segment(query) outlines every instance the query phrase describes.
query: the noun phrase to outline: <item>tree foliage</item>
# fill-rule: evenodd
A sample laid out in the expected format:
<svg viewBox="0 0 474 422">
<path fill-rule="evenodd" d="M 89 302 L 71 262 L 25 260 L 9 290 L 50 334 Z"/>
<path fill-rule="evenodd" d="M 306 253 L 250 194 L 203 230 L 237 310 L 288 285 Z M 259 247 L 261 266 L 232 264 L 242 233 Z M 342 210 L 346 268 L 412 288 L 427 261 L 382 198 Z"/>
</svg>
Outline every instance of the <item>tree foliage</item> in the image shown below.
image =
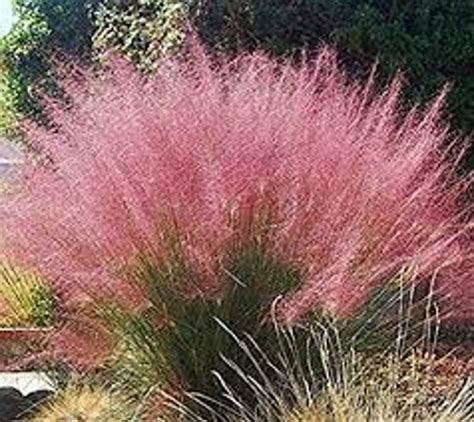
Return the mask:
<svg viewBox="0 0 474 422">
<path fill-rule="evenodd" d="M 139 65 L 143 69 L 148 70 L 152 69 L 163 52 L 173 49 L 181 41 L 183 32 L 173 29 L 179 26 L 184 28 L 184 3 L 176 0 L 16 0 L 14 3 L 17 16 L 17 22 L 10 33 L 0 40 L 0 132 L 7 133 L 14 131 L 17 121 L 23 118 L 29 118 L 43 124 L 50 122 L 39 100 L 44 93 L 60 98 L 63 94 L 59 87 L 55 62 L 69 60 L 92 64 L 108 50 L 115 50 Z"/>
<path fill-rule="evenodd" d="M 138 65 L 140 69 L 148 72 L 155 69 L 160 58 L 165 54 L 176 49 L 183 42 L 187 11 L 186 2 L 178 0 L 102 0 L 96 9 L 93 17 L 95 26 L 93 41 L 94 53 L 100 58 L 109 50 L 114 50 Z"/>
<path fill-rule="evenodd" d="M 4 133 L 14 128 L 16 120 L 24 117 L 45 123 L 47 118 L 39 101 L 39 92 L 57 96 L 61 95 L 54 67 L 52 63 L 52 57 L 61 54 L 78 59 L 89 59 L 91 47 L 92 26 L 89 16 L 89 10 L 95 4 L 97 0 L 15 0 L 14 4 L 17 16 L 17 22 L 11 32 L 0 40 L 0 64 L 1 74 L 0 81 L 1 93 L 0 118 L 0 128 Z"/>
</svg>

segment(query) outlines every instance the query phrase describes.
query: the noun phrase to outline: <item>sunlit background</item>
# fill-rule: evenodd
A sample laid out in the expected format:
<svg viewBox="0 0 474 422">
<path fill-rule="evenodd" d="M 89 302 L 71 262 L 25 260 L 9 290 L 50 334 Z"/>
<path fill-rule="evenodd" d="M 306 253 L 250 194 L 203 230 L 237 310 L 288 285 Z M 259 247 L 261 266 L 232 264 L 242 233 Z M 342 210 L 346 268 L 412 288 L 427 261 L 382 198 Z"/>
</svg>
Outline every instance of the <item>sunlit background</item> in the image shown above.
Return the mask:
<svg viewBox="0 0 474 422">
<path fill-rule="evenodd" d="M 12 4 L 11 0 L 0 0 L 0 36 L 6 34 L 10 29 L 13 23 L 13 15 Z"/>
</svg>

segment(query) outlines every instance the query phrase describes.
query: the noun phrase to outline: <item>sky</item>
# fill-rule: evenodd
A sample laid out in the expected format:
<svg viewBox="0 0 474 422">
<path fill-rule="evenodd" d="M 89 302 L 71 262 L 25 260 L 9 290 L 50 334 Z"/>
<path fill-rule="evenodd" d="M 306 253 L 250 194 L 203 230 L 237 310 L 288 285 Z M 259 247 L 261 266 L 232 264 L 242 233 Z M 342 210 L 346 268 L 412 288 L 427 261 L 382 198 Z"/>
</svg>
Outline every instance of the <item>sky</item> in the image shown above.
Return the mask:
<svg viewBox="0 0 474 422">
<path fill-rule="evenodd" d="M 10 0 L 0 0 L 0 36 L 6 34 L 10 29 L 13 22 L 12 4 Z"/>
</svg>

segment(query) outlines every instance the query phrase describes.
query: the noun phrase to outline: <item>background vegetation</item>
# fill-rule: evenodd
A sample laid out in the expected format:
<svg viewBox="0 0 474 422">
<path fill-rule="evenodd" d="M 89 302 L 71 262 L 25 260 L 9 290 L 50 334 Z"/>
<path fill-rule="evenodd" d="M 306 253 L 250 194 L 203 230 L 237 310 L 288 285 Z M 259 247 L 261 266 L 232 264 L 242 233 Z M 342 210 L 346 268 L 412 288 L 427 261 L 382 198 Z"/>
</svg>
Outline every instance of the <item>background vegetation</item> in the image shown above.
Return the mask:
<svg viewBox="0 0 474 422">
<path fill-rule="evenodd" d="M 89 12 L 97 2 L 93 0 L 14 0 L 17 17 L 17 21 L 10 33 L 0 40 L 0 84 L 1 88 L 0 105 L 0 130 L 8 135 L 15 134 L 18 120 L 28 118 L 47 125 L 48 120 L 38 97 L 42 95 L 62 96 L 57 79 L 57 73 L 53 64 L 54 60 L 60 61 L 60 54 L 78 60 L 90 60 L 93 30 Z"/>
</svg>

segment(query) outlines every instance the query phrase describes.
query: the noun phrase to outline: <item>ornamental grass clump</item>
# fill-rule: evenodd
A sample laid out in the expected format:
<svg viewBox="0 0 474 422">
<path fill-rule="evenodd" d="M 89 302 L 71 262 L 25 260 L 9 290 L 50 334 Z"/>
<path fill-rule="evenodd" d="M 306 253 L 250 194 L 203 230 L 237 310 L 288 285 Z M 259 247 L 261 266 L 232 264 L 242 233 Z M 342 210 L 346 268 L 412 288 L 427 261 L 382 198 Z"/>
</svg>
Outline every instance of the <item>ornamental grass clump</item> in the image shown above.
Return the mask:
<svg viewBox="0 0 474 422">
<path fill-rule="evenodd" d="M 442 356 L 426 351 L 422 352 L 414 343 L 400 345 L 401 337 L 388 344 L 386 349 L 377 354 L 360 353 L 347 344 L 344 333 L 332 321 L 320 321 L 309 326 L 305 338 L 305 348 L 298 346 L 297 333 L 292 329 L 276 327 L 278 353 L 273 357 L 268 356 L 251 335 L 239 336 L 221 323 L 223 327 L 235 341 L 235 346 L 255 364 L 253 368 L 243 367 L 231 359 L 224 359 L 233 372 L 233 376 L 227 377 L 220 373 L 212 374 L 218 378 L 223 392 L 220 399 L 221 408 L 215 403 L 215 399 L 199 394 L 187 394 L 188 403 L 170 399 L 170 406 L 183 415 L 184 420 L 202 420 L 196 417 L 196 409 L 209 409 L 209 416 L 203 420 L 221 421 L 258 422 L 284 421 L 289 422 L 409 421 L 468 422 L 474 416 L 472 370 L 466 362 L 460 361 L 449 355 Z M 243 382 L 248 391 L 252 391 L 255 401 L 249 404 L 243 395 L 235 389 L 236 381 Z M 406 322 L 404 316 L 399 321 L 403 326 Z M 425 332 L 421 337 L 429 342 Z M 196 407 L 190 407 L 189 402 L 194 403 Z"/>
<path fill-rule="evenodd" d="M 211 319 L 216 314 L 235 330 L 259 330 L 268 318 L 273 303 L 276 321 L 289 325 L 300 324 L 317 309 L 345 319 L 360 311 L 373 292 L 410 267 L 412 284 L 430 284 L 448 321 L 472 322 L 474 304 L 471 207 L 463 200 L 471 183 L 457 178 L 455 165 L 463 149 L 448 145 L 448 129 L 440 120 L 444 93 L 423 109 L 403 110 L 398 100 L 402 85 L 399 78 L 379 94 L 371 83 L 363 86 L 352 83 L 338 67 L 335 53 L 323 48 L 315 59 L 304 64 L 277 63 L 259 54 L 217 63 L 196 48 L 185 57 L 165 59 L 157 73 L 146 80 L 121 61 L 111 63 L 108 73 L 97 76 L 77 72 L 64 84 L 73 102 L 66 110 L 49 101 L 57 130 L 53 132 L 30 125 L 25 126 L 45 160 L 31 159 L 23 169 L 20 187 L 2 196 L 0 205 L 1 233 L 7 256 L 51 281 L 65 311 L 61 328 L 51 342 L 57 353 L 75 364 L 90 364 L 87 359 L 107 349 L 121 350 L 115 346 L 117 330 L 127 338 L 134 316 L 146 316 L 132 334 L 154 339 L 139 350 L 168 358 L 155 372 L 171 371 L 173 384 L 188 389 L 194 376 L 200 379 L 229 348 L 213 348 L 209 368 L 203 355 L 212 342 Z M 162 331 L 170 334 L 170 353 L 161 354 Z M 196 345 L 195 356 L 184 358 L 180 346 Z M 186 335 L 176 337 L 173 327 L 186 327 Z M 235 297 L 228 294 L 238 288 L 244 291 Z M 168 359 L 178 349 L 178 360 Z"/>
<path fill-rule="evenodd" d="M 55 300 L 54 295 L 50 287 L 45 280 L 41 280 L 38 276 L 33 273 L 16 269 L 12 265 L 4 264 L 0 265 L 0 328 L 20 328 L 24 329 L 43 328 L 51 327 L 53 323 L 55 311 Z"/>
<path fill-rule="evenodd" d="M 57 393 L 51 398 L 37 408 L 33 410 L 30 420 L 40 422 L 87 421 L 116 422 L 124 422 L 133 420 L 133 410 L 127 402 L 127 399 L 114 392 L 99 386 L 71 386 Z"/>
<path fill-rule="evenodd" d="M 131 314 L 129 310 L 102 302 L 98 312 L 106 322 L 118 345 L 109 363 L 112 377 L 129 390 L 141 395 L 150 389 L 163 389 L 178 394 L 187 390 L 198 391 L 210 397 L 220 397 L 222 387 L 211 376 L 212 370 L 227 374 L 229 369 L 222 360 L 223 356 L 236 360 L 245 368 L 251 363 L 236 345 L 234 339 L 219 326 L 217 320 L 223 321 L 237 333 L 251 332 L 259 343 L 272 349 L 277 345 L 272 324 L 264 323 L 274 297 L 281 291 L 286 290 L 298 280 L 298 274 L 255 252 L 229 264 L 227 268 L 228 276 L 221 281 L 224 287 L 217 293 L 211 296 L 184 297 L 173 289 L 173 274 L 151 262 L 141 262 L 135 279 L 137 283 L 144 281 L 148 293 L 148 306 L 144 309 Z M 180 267 L 179 272 L 186 270 Z"/>
<path fill-rule="evenodd" d="M 42 354 L 49 335 L 54 331 L 54 326 L 58 312 L 56 297 L 49 283 L 33 271 L 28 271 L 12 264 L 0 257 L 0 369 L 9 371 L 29 368 L 32 361 Z"/>
</svg>

